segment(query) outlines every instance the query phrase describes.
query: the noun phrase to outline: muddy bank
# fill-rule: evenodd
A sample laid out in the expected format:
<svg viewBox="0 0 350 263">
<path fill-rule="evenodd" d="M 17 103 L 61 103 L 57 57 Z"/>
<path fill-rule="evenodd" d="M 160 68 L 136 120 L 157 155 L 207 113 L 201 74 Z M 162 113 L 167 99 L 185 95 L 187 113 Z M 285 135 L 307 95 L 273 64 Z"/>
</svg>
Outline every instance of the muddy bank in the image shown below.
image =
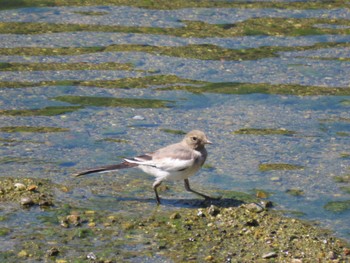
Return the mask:
<svg viewBox="0 0 350 263">
<path fill-rule="evenodd" d="M 135 211 L 117 211 L 86 207 L 75 207 L 71 204 L 57 200 L 55 193 L 63 194 L 69 191 L 67 187 L 53 184 L 48 180 L 2 178 L 0 196 L 0 240 L 3 245 L 0 249 L 0 262 L 34 262 L 38 261 L 57 262 L 204 262 L 312 262 L 319 260 L 323 262 L 348 262 L 350 258 L 350 246 L 345 242 L 332 236 L 330 232 L 321 229 L 314 224 L 291 218 L 284 217 L 280 213 L 267 208 L 270 204 L 266 202 L 247 200 L 248 195 L 236 193 L 226 193 L 221 200 L 212 203 L 198 200 L 186 203 L 193 208 L 174 207 L 170 209 L 165 205 L 157 207 L 153 202 L 143 204 L 134 200 L 126 201 L 128 206 L 135 207 Z M 17 222 L 25 222 L 27 228 L 18 230 Z M 25 198 L 33 200 L 28 204 L 22 204 Z M 140 205 L 145 208 L 140 210 Z"/>
</svg>

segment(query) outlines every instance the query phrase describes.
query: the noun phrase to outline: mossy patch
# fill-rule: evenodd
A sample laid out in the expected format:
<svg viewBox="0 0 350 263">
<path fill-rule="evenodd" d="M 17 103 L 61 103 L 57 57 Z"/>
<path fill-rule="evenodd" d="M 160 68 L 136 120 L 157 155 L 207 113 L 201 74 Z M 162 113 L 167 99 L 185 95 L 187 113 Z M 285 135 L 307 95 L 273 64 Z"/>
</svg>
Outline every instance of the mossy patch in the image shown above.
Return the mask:
<svg viewBox="0 0 350 263">
<path fill-rule="evenodd" d="M 333 96 L 345 96 L 350 95 L 350 88 L 335 88 L 329 87 L 307 86 L 291 84 L 272 84 L 256 83 L 258 84 L 250 83 L 224 82 L 220 83 L 208 83 L 204 85 L 192 86 L 176 86 L 164 88 L 170 90 L 170 89 L 183 90 L 196 93 L 203 93 L 207 92 L 210 93 L 233 94 L 253 94 L 257 93 L 264 94 L 295 95 L 302 96 L 311 96 L 316 95 Z"/>
<path fill-rule="evenodd" d="M 259 171 L 264 172 L 278 170 L 300 170 L 304 169 L 304 166 L 296 165 L 285 163 L 265 163 L 259 165 Z"/>
<path fill-rule="evenodd" d="M 304 195 L 304 191 L 300 189 L 288 189 L 287 188 L 286 193 L 293 196 L 302 196 Z"/>
<path fill-rule="evenodd" d="M 334 213 L 339 213 L 344 212 L 350 209 L 350 200 L 347 200 L 343 201 L 332 201 L 327 203 L 324 207 L 324 209 Z"/>
<path fill-rule="evenodd" d="M 123 98 L 100 97 L 84 96 L 60 96 L 53 98 L 53 100 L 65 102 L 73 104 L 78 104 L 82 106 L 110 107 L 122 107 L 143 108 L 159 108 L 170 107 L 173 102 L 165 100 L 147 99 Z"/>
<path fill-rule="evenodd" d="M 50 106 L 41 109 L 37 109 L 9 110 L 0 110 L 0 115 L 11 116 L 53 116 L 60 115 L 76 111 L 82 108 L 81 106 Z"/>
<path fill-rule="evenodd" d="M 350 186 L 343 186 L 339 188 L 344 192 L 348 194 L 350 194 Z"/>
<path fill-rule="evenodd" d="M 346 106 L 350 106 L 350 100 L 342 100 L 341 103 L 341 105 Z"/>
<path fill-rule="evenodd" d="M 9 228 L 4 227 L 0 227 L 0 237 L 8 235 L 11 231 Z"/>
<path fill-rule="evenodd" d="M 21 203 L 23 198 L 31 199 L 31 205 L 52 206 L 53 198 L 52 187 L 55 185 L 49 180 L 45 179 L 23 178 L 14 178 L 2 177 L 0 180 L 0 202 L 12 202 Z"/>
<path fill-rule="evenodd" d="M 173 134 L 180 135 L 184 135 L 187 133 L 181 130 L 177 130 L 171 129 L 161 128 L 163 129 L 159 129 L 163 132 Z"/>
<path fill-rule="evenodd" d="M 284 129 L 272 129 L 266 128 L 262 129 L 256 128 L 243 128 L 233 132 L 233 134 L 239 134 L 258 135 L 292 135 L 297 134 L 295 133 L 297 132 Z"/>
<path fill-rule="evenodd" d="M 144 27 L 140 26 L 136 27 L 117 25 L 99 25 L 77 24 L 65 24 L 61 23 L 53 24 L 49 23 L 21 22 L 0 22 L 0 32 L 4 34 L 40 34 L 47 33 L 70 32 L 86 31 L 97 32 L 119 32 L 168 35 L 183 37 L 231 37 L 247 35 L 261 35 L 284 36 L 302 36 L 309 35 L 338 34 L 350 34 L 350 29 L 346 27 L 350 25 L 349 20 L 343 19 L 330 20 L 325 18 L 289 18 L 263 17 L 257 18 L 250 18 L 234 24 L 213 24 L 200 21 L 180 21 L 185 25 L 182 27 Z M 341 28 L 319 27 L 314 25 L 324 24 L 339 25 L 346 26 Z"/>
<path fill-rule="evenodd" d="M 339 176 L 337 176 L 333 177 L 333 180 L 338 183 L 350 183 L 350 174 L 347 175 Z"/>
<path fill-rule="evenodd" d="M 232 82 L 216 83 L 211 83 L 200 81 L 185 79 L 172 75 L 154 75 L 150 76 L 133 78 L 127 78 L 112 80 L 70 81 L 72 80 L 52 81 L 30 82 L 11 82 L 7 81 L 3 82 L 0 81 L 0 88 L 18 88 L 48 86 L 83 86 L 107 88 L 145 88 L 154 87 L 160 90 L 183 90 L 195 93 L 210 93 L 233 94 L 243 95 L 248 94 L 253 94 L 257 93 L 264 94 L 295 95 L 302 96 L 346 96 L 350 95 L 350 88 L 342 88 L 310 86 L 306 86 L 290 84 L 263 84 L 241 83 Z"/>
<path fill-rule="evenodd" d="M 61 132 L 67 132 L 70 130 L 66 128 L 52 127 L 43 127 L 25 126 L 9 126 L 7 127 L 0 127 L 0 132 L 14 133 L 18 132 L 22 132 L 27 133 L 25 132 L 32 133 L 42 133 Z"/>
<path fill-rule="evenodd" d="M 39 164 L 43 164 L 47 163 L 46 161 L 38 159 L 33 158 L 17 157 L 8 156 L 0 158 L 0 164 L 7 164 L 11 163 L 24 164 L 28 163 Z"/>
<path fill-rule="evenodd" d="M 0 71 L 47 71 L 70 70 L 132 70 L 133 66 L 131 64 L 111 63 L 113 62 L 107 63 L 86 63 L 83 62 L 79 63 L 0 63 Z"/>
<path fill-rule="evenodd" d="M 105 141 L 117 143 L 129 143 L 129 141 L 124 139 L 114 138 L 105 138 L 100 141 Z"/>
<path fill-rule="evenodd" d="M 165 9 L 163 10 L 195 7 L 208 8 L 260 8 L 270 8 L 293 9 L 327 9 L 342 8 L 347 4 L 343 0 L 327 1 L 307 1 L 303 2 L 297 1 L 293 2 L 265 1 L 250 2 L 238 1 L 217 1 L 205 0 L 201 1 L 193 0 L 179 0 L 169 1 L 165 0 L 151 1 L 125 0 L 69 0 L 71 1 L 63 0 L 58 0 L 54 1 L 46 0 L 13 0 L 9 1 L 2 1 L 0 9 L 7 9 L 25 7 L 36 7 L 69 6 L 101 6 L 110 5 L 115 6 L 130 6 L 153 9 Z"/>
</svg>

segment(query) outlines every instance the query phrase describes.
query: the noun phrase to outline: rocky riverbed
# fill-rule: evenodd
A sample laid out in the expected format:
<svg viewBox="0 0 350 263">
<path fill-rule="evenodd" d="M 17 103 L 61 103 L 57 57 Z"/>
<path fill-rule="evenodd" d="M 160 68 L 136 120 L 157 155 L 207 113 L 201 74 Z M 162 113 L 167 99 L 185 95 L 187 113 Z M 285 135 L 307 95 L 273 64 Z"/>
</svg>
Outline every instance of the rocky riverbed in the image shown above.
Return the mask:
<svg viewBox="0 0 350 263">
<path fill-rule="evenodd" d="M 330 232 L 320 228 L 317 224 L 286 217 L 270 208 L 273 203 L 244 193 L 232 192 L 223 192 L 222 200 L 204 201 L 197 199 L 185 201 L 187 207 L 168 207 L 164 205 L 158 206 L 151 204 L 149 214 L 140 208 L 146 204 L 133 200 L 126 201 L 126 206 L 135 207 L 134 212 L 116 211 L 77 206 L 59 200 L 59 196 L 68 194 L 73 188 L 62 185 L 54 185 L 49 180 L 25 178 L 18 179 L 8 178 L 1 178 L 0 197 L 0 240 L 3 245 L 0 251 L 0 261 L 5 262 L 98 262 L 295 262 L 348 262 L 350 258 L 350 247 L 348 243 L 333 236 Z M 11 224 L 14 216 L 18 217 L 17 223 L 22 222 L 28 225 L 27 230 L 16 231 L 16 226 Z"/>
</svg>

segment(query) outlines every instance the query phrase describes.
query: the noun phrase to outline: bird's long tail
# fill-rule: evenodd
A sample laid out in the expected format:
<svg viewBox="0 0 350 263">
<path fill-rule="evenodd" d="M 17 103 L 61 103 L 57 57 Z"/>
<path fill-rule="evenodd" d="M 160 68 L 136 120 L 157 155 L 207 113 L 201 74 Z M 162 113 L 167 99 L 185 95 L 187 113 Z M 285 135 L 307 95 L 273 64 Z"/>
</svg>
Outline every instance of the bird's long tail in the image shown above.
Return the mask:
<svg viewBox="0 0 350 263">
<path fill-rule="evenodd" d="M 73 174 L 73 176 L 77 176 L 76 177 L 88 174 L 94 173 L 105 172 L 122 169 L 131 168 L 137 166 L 138 166 L 138 164 L 132 163 L 130 163 L 126 161 L 123 162 L 119 164 L 99 167 L 93 168 L 83 171 Z"/>
</svg>

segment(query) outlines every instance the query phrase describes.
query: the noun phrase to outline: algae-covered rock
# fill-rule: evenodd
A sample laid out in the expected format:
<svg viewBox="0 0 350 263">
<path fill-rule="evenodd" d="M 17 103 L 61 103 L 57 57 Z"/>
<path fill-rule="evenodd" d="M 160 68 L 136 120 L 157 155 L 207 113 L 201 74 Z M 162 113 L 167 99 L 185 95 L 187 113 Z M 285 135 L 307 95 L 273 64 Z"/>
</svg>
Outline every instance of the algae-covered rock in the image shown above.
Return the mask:
<svg viewBox="0 0 350 263">
<path fill-rule="evenodd" d="M 53 206 L 52 198 L 53 200 L 52 187 L 52 183 L 48 180 L 43 179 L 25 178 L 18 178 L 20 179 L 12 178 L 0 178 L 0 202 L 15 202 L 25 206 L 39 205 L 40 206 Z"/>
</svg>

